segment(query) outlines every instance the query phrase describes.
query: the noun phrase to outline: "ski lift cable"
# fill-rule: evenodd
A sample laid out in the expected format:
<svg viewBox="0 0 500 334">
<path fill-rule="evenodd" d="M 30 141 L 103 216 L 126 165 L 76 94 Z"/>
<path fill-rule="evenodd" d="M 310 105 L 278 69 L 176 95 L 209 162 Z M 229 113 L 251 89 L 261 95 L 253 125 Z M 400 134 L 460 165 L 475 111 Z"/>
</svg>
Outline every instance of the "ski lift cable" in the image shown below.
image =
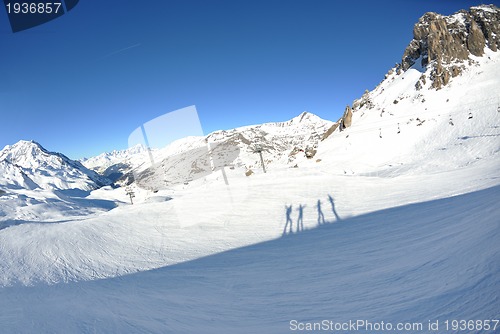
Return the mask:
<svg viewBox="0 0 500 334">
<path fill-rule="evenodd" d="M 456 111 L 457 107 L 439 108 L 439 112 L 435 109 L 431 110 L 415 112 L 410 114 L 406 114 L 399 116 L 393 116 L 388 119 L 372 122 L 366 126 L 362 125 L 353 129 L 352 127 L 344 130 L 348 135 L 355 134 L 360 134 L 375 131 L 379 131 L 380 128 L 385 128 L 392 127 L 396 128 L 399 126 L 405 126 L 405 123 L 415 117 L 420 118 L 432 114 L 432 119 L 440 119 L 444 117 L 451 117 L 451 118 L 467 114 L 473 111 L 464 109 L 462 107 L 473 106 L 477 107 L 479 105 L 483 108 L 500 105 L 498 103 L 484 103 L 480 104 L 477 103 L 461 104 L 462 110 Z M 490 99 L 487 101 L 499 101 L 495 99 Z M 421 121 L 425 121 L 423 118 Z"/>
<path fill-rule="evenodd" d="M 391 123 L 395 120 L 402 119 L 400 120 L 407 119 L 410 117 L 420 116 L 424 116 L 428 114 L 431 114 L 435 117 L 433 118 L 442 116 L 442 114 L 446 114 L 448 116 L 458 115 L 464 113 L 468 113 L 472 110 L 466 110 L 462 109 L 456 112 L 457 107 L 450 107 L 444 108 L 439 108 L 439 112 L 434 109 L 430 110 L 419 111 L 411 113 L 398 116 L 393 116 L 389 119 L 381 120 L 373 122 L 369 125 L 380 124 Z M 482 104 L 481 107 L 488 107 L 496 105 L 500 105 L 499 104 L 498 100 L 497 103 L 492 103 Z M 476 103 L 470 103 L 466 104 L 461 104 L 460 107 L 472 106 L 472 105 L 477 107 L 479 105 Z M 495 99 L 491 99 L 488 101 L 492 101 Z M 389 111 L 384 111 L 387 113 Z"/>
</svg>

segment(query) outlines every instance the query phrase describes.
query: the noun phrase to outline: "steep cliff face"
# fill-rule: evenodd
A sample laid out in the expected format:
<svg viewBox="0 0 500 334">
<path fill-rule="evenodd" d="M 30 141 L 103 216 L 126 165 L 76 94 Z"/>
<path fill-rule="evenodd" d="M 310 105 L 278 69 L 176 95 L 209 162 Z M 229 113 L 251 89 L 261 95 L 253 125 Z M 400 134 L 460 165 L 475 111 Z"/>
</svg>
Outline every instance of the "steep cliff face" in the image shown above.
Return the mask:
<svg viewBox="0 0 500 334">
<path fill-rule="evenodd" d="M 486 46 L 496 52 L 500 46 L 500 9 L 494 5 L 473 7 L 468 11 L 463 10 L 449 16 L 445 16 L 435 13 L 427 13 L 420 18 L 413 30 L 414 37 L 404 52 L 400 68 L 404 72 L 416 64 L 424 68 L 431 68 L 430 78 L 432 82 L 432 88 L 439 89 L 448 84 L 451 78 L 455 77 L 461 73 L 465 64 L 472 60 L 470 56 L 482 57 Z"/>
</svg>

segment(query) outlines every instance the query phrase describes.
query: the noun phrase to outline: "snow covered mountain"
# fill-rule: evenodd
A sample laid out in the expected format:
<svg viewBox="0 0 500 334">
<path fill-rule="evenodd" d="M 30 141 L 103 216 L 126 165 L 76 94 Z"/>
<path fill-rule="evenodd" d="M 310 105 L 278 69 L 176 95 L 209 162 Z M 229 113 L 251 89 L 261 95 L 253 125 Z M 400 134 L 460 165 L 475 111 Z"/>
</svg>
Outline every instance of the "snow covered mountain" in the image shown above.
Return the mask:
<svg viewBox="0 0 500 334">
<path fill-rule="evenodd" d="M 49 152 L 36 142 L 32 141 L 20 141 L 12 146 L 8 145 L 0 151 L 0 172 L 3 176 L 0 182 L 1 185 L 12 187 L 19 187 L 31 189 L 39 188 L 46 189 L 74 189 L 89 190 L 96 189 L 105 185 L 110 184 L 108 180 L 102 177 L 95 172 L 88 169 L 78 162 L 74 161 L 59 153 Z"/>
<path fill-rule="evenodd" d="M 29 221 L 48 221 L 62 217 L 89 216 L 95 213 L 106 211 L 116 206 L 116 202 L 92 198 L 91 191 L 110 184 L 109 180 L 88 169 L 78 162 L 74 161 L 59 153 L 50 152 L 34 141 L 21 141 L 13 145 L 6 146 L 0 153 L 0 230 L 9 226 L 15 225 Z"/>
<path fill-rule="evenodd" d="M 464 167 L 471 164 L 487 161 L 497 162 L 500 148 L 499 134 L 500 118 L 500 56 L 496 46 L 496 37 L 500 32 L 498 22 L 500 11 L 496 6 L 481 6 L 446 17 L 433 13 L 426 13 L 416 25 L 414 31 L 415 37 L 405 52 L 402 63 L 389 71 L 385 78 L 374 90 L 367 92 L 346 109 L 344 116 L 334 125 L 325 141 L 320 144 L 317 155 L 334 168 L 349 174 L 358 173 L 374 173 L 393 176 L 420 171 L 436 172 Z M 475 24 L 483 28 L 484 34 L 480 35 L 483 47 L 479 52 L 471 48 Z M 461 59 L 454 54 L 455 48 L 448 44 L 455 43 L 458 36 L 466 41 Z M 447 77 L 443 65 L 454 74 Z"/>
<path fill-rule="evenodd" d="M 134 181 L 130 171 L 144 163 L 143 158 L 143 153 L 146 153 L 146 149 L 142 145 L 138 145 L 125 150 L 115 150 L 111 152 L 106 152 L 94 157 L 81 159 L 80 163 L 86 167 L 98 173 L 118 185 L 127 185 Z"/>
<path fill-rule="evenodd" d="M 97 156 L 88 158 L 81 159 L 80 162 L 88 168 L 93 169 L 97 171 L 101 174 L 106 174 L 106 169 L 113 165 L 120 163 L 125 163 L 134 164 L 129 162 L 128 162 L 132 157 L 144 151 L 144 147 L 139 145 L 125 150 L 115 150 L 111 152 L 105 152 Z"/>
<path fill-rule="evenodd" d="M 210 150 L 220 151 L 213 154 L 218 155 L 222 165 L 230 165 L 246 172 L 263 166 L 259 156 L 256 152 L 256 147 L 260 147 L 263 153 L 265 165 L 269 168 L 291 166 L 306 156 L 313 158 L 320 140 L 333 123 L 308 112 L 304 112 L 298 116 L 288 121 L 249 126 L 228 130 L 222 130 L 214 132 L 204 137 L 190 137 L 175 141 L 163 149 L 154 149 L 149 152 L 141 146 L 133 147 L 126 150 L 107 153 L 80 161 L 87 167 L 101 173 L 121 185 L 127 185 L 134 181 L 131 172 L 135 172 L 135 179 L 144 187 L 150 189 L 162 189 L 164 179 L 172 180 L 167 185 L 183 183 L 194 179 L 201 175 L 205 176 L 211 172 L 213 168 L 212 163 L 218 164 L 211 155 Z M 169 175 L 167 170 L 173 172 L 176 176 Z M 219 156 L 228 154 L 225 159 Z M 173 171 L 170 166 L 176 166 Z M 149 160 L 153 157 L 153 163 Z"/>
<path fill-rule="evenodd" d="M 274 164 L 281 165 L 292 165 L 299 156 L 312 158 L 321 140 L 326 132 L 334 123 L 330 121 L 324 120 L 317 116 L 308 112 L 303 113 L 287 122 L 268 123 L 260 125 L 248 126 L 226 131 L 217 131 L 207 136 L 207 141 L 210 143 L 231 142 L 238 146 L 242 152 L 239 157 L 236 163 L 248 169 L 261 168 L 261 161 L 255 153 L 256 146 L 262 150 L 264 158 L 265 164 L 273 168 Z"/>
</svg>

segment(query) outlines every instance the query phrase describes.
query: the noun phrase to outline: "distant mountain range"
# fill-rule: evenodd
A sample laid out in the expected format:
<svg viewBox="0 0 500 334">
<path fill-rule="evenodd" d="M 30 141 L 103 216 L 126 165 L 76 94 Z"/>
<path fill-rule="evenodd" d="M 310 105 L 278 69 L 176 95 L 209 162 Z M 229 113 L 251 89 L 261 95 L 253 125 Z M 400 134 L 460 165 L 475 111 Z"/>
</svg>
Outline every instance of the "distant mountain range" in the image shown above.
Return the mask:
<svg viewBox="0 0 500 334">
<path fill-rule="evenodd" d="M 293 165 L 298 156 L 303 155 L 306 150 L 314 151 L 318 146 L 320 141 L 326 132 L 334 123 L 307 112 L 285 122 L 269 123 L 252 126 L 247 126 L 230 130 L 222 130 L 214 132 L 205 137 L 190 137 L 179 140 L 161 149 L 153 149 L 150 153 L 154 160 L 151 164 L 149 153 L 144 148 L 136 147 L 127 150 L 105 153 L 93 158 L 81 160 L 86 167 L 100 172 L 122 186 L 131 183 L 134 179 L 131 172 L 135 172 L 135 178 L 139 178 L 146 187 L 152 189 L 162 188 L 161 182 L 168 170 L 176 174 L 168 185 L 185 182 L 197 177 L 195 173 L 205 175 L 213 169 L 214 158 L 210 150 L 219 150 L 218 156 L 238 151 L 232 159 L 226 159 L 226 165 L 243 169 L 247 171 L 261 167 L 260 157 L 256 152 L 257 147 L 262 150 L 265 163 L 270 166 L 279 165 Z M 175 171 L 168 167 L 176 166 Z M 154 173 L 159 174 L 152 178 Z M 196 168 L 191 167 L 194 163 Z"/>
</svg>

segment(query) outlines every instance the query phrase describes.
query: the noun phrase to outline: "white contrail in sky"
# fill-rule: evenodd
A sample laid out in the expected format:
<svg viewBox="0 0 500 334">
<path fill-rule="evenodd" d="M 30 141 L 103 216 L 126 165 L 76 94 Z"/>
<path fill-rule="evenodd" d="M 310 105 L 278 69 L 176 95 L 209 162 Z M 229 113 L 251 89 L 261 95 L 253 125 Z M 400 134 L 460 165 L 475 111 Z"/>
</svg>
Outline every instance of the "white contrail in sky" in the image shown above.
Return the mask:
<svg viewBox="0 0 500 334">
<path fill-rule="evenodd" d="M 141 43 L 137 43 L 137 44 L 132 45 L 118 50 L 110 53 L 102 57 L 102 59 L 109 57 L 114 55 L 125 51 L 134 48 L 138 47 L 142 44 Z"/>
</svg>

